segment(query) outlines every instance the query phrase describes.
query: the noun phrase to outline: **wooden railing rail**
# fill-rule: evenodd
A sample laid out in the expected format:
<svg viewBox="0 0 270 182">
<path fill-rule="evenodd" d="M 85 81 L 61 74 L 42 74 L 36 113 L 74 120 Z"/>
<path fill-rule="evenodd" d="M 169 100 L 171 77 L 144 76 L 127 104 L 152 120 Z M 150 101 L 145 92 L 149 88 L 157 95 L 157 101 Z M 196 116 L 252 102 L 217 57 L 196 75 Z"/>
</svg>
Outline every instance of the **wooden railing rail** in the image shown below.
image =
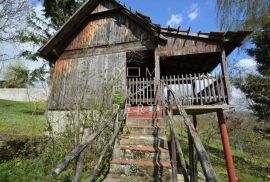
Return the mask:
<svg viewBox="0 0 270 182">
<path fill-rule="evenodd" d="M 212 167 L 211 162 L 203 145 L 191 121 L 186 112 L 182 107 L 180 98 L 178 97 L 172 89 L 171 86 L 167 85 L 164 81 L 161 80 L 161 84 L 165 85 L 167 88 L 167 92 L 168 92 L 167 96 L 168 97 L 163 99 L 163 103 L 166 107 L 168 114 L 170 122 L 170 125 L 172 133 L 173 145 L 175 145 L 172 149 L 175 153 L 175 146 L 177 147 L 177 150 L 179 154 L 181 169 L 182 167 L 183 174 L 185 178 L 185 181 L 189 181 L 188 180 L 185 173 L 187 172 L 184 161 L 183 156 L 181 156 L 181 148 L 179 142 L 177 145 L 176 135 L 174 129 L 174 125 L 172 112 L 171 107 L 172 107 L 172 103 L 177 106 L 177 108 L 179 111 L 180 116 L 182 116 L 189 135 L 196 150 L 197 155 L 198 153 L 198 158 L 201 164 L 206 180 L 207 181 L 215 182 L 217 179 L 216 175 Z M 173 155 L 171 156 L 174 157 Z"/>
<path fill-rule="evenodd" d="M 184 180 L 186 182 L 190 182 L 188 172 L 185 161 L 182 149 L 181 150 L 181 146 L 176 134 L 174 121 L 172 113 L 172 111 L 168 109 L 168 105 L 166 101 L 163 99 L 165 99 L 163 96 L 162 100 L 162 104 L 164 112 L 165 110 L 164 116 L 164 120 L 166 120 L 166 112 L 169 118 L 169 123 L 171 135 L 171 141 L 170 145 L 172 154 L 171 164 L 172 162 L 172 172 L 173 180 L 174 182 L 177 181 L 177 154 L 180 161 L 179 161 L 181 168 L 182 174 L 183 172 Z"/>
<path fill-rule="evenodd" d="M 58 163 L 54 169 L 52 171 L 52 176 L 56 177 L 57 176 L 68 167 L 69 164 L 75 159 L 77 159 L 76 164 L 76 170 L 74 180 L 74 182 L 79 182 L 83 167 L 83 158 L 85 151 L 84 151 L 104 130 L 107 127 L 113 122 L 114 131 L 112 136 L 110 140 L 107 144 L 102 151 L 97 163 L 95 166 L 91 176 L 89 177 L 89 181 L 94 181 L 95 178 L 98 174 L 104 157 L 107 152 L 113 144 L 120 132 L 121 127 L 119 121 L 118 122 L 119 114 L 119 110 L 116 110 L 111 119 L 102 121 L 102 125 L 94 132 L 86 137 L 86 140 L 73 149 L 62 161 Z M 125 117 L 126 113 L 126 107 L 122 113 L 120 113 L 121 117 Z M 127 105 L 126 103 L 125 106 Z"/>
</svg>

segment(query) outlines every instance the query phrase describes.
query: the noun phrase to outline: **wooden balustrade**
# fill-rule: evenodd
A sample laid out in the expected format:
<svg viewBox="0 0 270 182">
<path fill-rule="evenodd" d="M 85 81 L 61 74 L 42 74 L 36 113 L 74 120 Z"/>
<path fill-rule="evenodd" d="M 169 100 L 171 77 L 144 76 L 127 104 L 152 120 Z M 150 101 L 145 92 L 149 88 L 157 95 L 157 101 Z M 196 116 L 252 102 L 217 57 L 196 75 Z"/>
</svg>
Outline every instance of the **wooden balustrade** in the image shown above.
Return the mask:
<svg viewBox="0 0 270 182">
<path fill-rule="evenodd" d="M 155 102 L 156 89 L 154 85 L 154 80 L 150 78 L 130 78 L 132 79 L 128 79 L 127 86 L 127 90 L 129 98 L 128 99 L 128 103 L 134 105 L 140 105 L 138 104 L 145 105 L 153 105 Z"/>
<path fill-rule="evenodd" d="M 222 74 L 214 74 L 205 73 L 207 74 L 197 73 L 193 74 L 162 76 L 160 86 L 161 95 L 166 96 L 166 91 L 167 89 L 165 85 L 169 85 L 174 91 L 180 99 L 182 105 L 186 106 L 193 105 L 203 105 L 220 104 L 227 103 L 228 97 L 226 91 L 226 87 L 224 77 Z M 154 83 L 154 79 L 146 78 L 132 78 L 128 79 L 127 83 L 129 99 L 129 104 L 136 105 L 141 104 L 145 104 L 150 105 L 154 104 L 156 90 Z"/>
</svg>

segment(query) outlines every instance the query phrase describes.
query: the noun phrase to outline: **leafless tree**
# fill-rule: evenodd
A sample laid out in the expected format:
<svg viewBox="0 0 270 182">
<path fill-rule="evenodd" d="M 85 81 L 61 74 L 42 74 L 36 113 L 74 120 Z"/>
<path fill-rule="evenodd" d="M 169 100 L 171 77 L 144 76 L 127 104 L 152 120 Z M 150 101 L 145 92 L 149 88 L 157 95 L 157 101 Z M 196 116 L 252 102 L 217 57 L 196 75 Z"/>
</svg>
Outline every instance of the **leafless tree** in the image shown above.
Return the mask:
<svg viewBox="0 0 270 182">
<path fill-rule="evenodd" d="M 29 9 L 30 8 L 28 0 L 0 0 L 0 45 L 3 45 L 9 42 L 12 42 L 16 41 L 16 34 L 19 29 L 23 28 L 24 23 L 26 20 L 28 15 Z M 8 59 L 3 52 L 0 52 L 0 61 L 2 61 Z"/>
</svg>

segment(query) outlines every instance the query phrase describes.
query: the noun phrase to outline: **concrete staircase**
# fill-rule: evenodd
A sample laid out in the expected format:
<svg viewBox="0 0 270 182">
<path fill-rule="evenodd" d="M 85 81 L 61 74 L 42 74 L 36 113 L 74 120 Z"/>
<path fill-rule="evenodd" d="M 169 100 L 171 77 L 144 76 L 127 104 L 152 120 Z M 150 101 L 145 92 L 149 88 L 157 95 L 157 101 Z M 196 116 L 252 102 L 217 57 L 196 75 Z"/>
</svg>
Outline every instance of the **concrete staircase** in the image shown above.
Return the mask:
<svg viewBox="0 0 270 182">
<path fill-rule="evenodd" d="M 171 181 L 171 166 L 170 159 L 167 142 L 165 135 L 165 126 L 162 119 L 162 112 L 160 111 L 153 113 L 151 109 L 148 112 L 140 113 L 133 112 L 132 107 L 131 110 L 127 117 L 126 127 L 123 134 L 119 138 L 115 146 L 113 155 L 113 159 L 110 164 L 110 171 L 105 181 L 110 182 L 114 182 L 118 181 L 120 182 L 131 181 L 129 182 L 135 181 L 137 182 L 142 181 L 146 182 L 151 181 Z"/>
</svg>

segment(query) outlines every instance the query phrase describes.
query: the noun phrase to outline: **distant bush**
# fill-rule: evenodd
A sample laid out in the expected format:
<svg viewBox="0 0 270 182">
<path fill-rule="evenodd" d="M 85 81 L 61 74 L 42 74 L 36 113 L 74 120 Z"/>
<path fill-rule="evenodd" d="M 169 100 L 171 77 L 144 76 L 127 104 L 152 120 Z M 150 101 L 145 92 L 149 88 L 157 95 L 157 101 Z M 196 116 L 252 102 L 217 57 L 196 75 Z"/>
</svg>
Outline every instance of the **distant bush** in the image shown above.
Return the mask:
<svg viewBox="0 0 270 182">
<path fill-rule="evenodd" d="M 4 77 L 5 81 L 3 84 L 4 87 L 9 88 L 26 88 L 28 84 L 29 80 L 29 71 L 24 65 L 16 63 L 17 64 L 12 64 L 8 66 L 4 73 Z"/>
</svg>

